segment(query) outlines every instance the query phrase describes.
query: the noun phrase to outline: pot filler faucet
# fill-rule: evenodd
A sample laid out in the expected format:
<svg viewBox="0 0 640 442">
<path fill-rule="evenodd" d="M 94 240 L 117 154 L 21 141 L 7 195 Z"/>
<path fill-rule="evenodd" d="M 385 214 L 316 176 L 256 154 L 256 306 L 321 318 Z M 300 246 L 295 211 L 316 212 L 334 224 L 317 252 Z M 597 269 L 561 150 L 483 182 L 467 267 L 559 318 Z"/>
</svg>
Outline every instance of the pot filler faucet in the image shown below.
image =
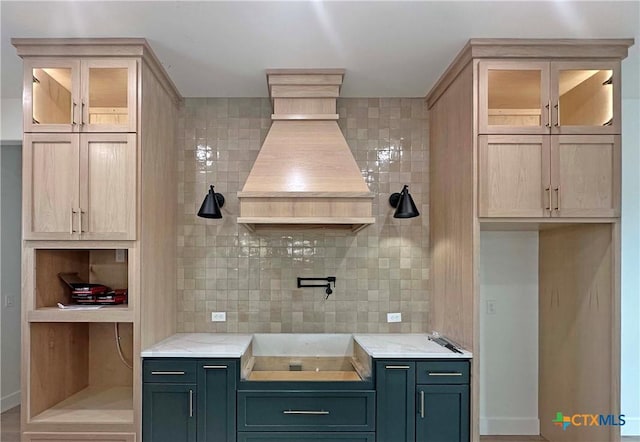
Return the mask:
<svg viewBox="0 0 640 442">
<path fill-rule="evenodd" d="M 330 276 L 323 278 L 305 278 L 297 277 L 297 288 L 312 287 L 323 287 L 327 289 L 325 291 L 326 295 L 325 300 L 334 292 L 331 288 L 331 284 L 332 282 L 335 289 L 336 276 Z M 326 284 L 302 284 L 307 281 L 326 281 Z"/>
</svg>

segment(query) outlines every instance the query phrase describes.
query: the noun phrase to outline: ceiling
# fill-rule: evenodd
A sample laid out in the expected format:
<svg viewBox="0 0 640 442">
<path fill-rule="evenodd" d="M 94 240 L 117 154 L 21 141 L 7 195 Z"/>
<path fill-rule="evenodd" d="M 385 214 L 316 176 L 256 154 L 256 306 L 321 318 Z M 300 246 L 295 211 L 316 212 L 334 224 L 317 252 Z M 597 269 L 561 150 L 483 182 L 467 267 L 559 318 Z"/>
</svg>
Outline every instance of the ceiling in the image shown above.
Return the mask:
<svg viewBox="0 0 640 442">
<path fill-rule="evenodd" d="M 11 37 L 145 37 L 184 97 L 255 97 L 267 95 L 264 68 L 338 67 L 347 69 L 341 96 L 356 97 L 417 97 L 425 95 L 468 39 L 473 37 L 546 38 L 636 38 L 637 43 L 630 51 L 630 57 L 623 62 L 623 97 L 640 99 L 640 1 L 514 1 L 389 1 L 293 1 L 227 2 L 205 1 L 94 1 L 42 2 L 1 0 L 1 98 L 19 98 L 21 93 L 21 62 L 10 42 Z"/>
</svg>

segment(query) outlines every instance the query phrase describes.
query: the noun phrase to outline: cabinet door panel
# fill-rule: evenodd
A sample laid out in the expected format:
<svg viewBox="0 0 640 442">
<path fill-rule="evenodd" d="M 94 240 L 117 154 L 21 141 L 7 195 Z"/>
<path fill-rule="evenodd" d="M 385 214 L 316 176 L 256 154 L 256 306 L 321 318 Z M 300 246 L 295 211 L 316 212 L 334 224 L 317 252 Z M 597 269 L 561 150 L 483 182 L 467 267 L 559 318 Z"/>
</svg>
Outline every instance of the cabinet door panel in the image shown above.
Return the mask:
<svg viewBox="0 0 640 442">
<path fill-rule="evenodd" d="M 81 161 L 81 201 L 82 239 L 98 239 L 131 240 L 135 239 L 136 203 L 136 141 L 135 134 L 82 134 Z"/>
<path fill-rule="evenodd" d="M 553 216 L 566 217 L 614 217 L 620 215 L 620 143 L 619 136 L 591 136 L 553 136 L 552 141 L 551 168 L 552 178 Z"/>
<path fill-rule="evenodd" d="M 198 374 L 198 442 L 235 442 L 236 438 L 236 382 L 237 370 L 235 361 L 221 360 L 199 361 Z"/>
<path fill-rule="evenodd" d="M 195 384 L 152 384 L 146 383 L 143 387 L 143 442 L 196 442 L 196 421 L 195 412 L 196 388 Z"/>
<path fill-rule="evenodd" d="M 79 235 L 75 232 L 79 229 L 77 216 L 78 204 L 79 151 L 77 134 L 26 134 L 25 139 L 23 165 L 23 233 L 24 239 L 76 239 Z"/>
<path fill-rule="evenodd" d="M 416 442 L 469 442 L 469 385 L 426 385 L 417 387 L 419 405 L 417 413 Z"/>
<path fill-rule="evenodd" d="M 549 216 L 550 200 L 549 157 L 549 140 L 547 136 L 479 136 L 479 217 L 542 217 Z"/>
<path fill-rule="evenodd" d="M 402 441 L 411 442 L 415 441 L 415 403 L 414 399 L 415 385 L 415 362 L 395 361 L 377 361 L 376 366 L 376 406 L 377 420 L 376 434 L 377 442 L 398 442 Z"/>
<path fill-rule="evenodd" d="M 137 76 L 136 61 L 125 59 L 87 59 L 82 61 L 82 132 L 136 132 L 137 100 Z"/>
<path fill-rule="evenodd" d="M 529 61 L 525 62 L 505 61 L 481 61 L 479 65 L 479 134 L 549 134 L 549 63 Z"/>
<path fill-rule="evenodd" d="M 619 62 L 609 61 L 587 62 L 551 62 L 551 93 L 553 106 L 552 127 L 552 134 L 620 134 L 620 67 Z"/>
<path fill-rule="evenodd" d="M 80 61 L 61 58 L 38 58 L 24 60 L 24 101 L 23 124 L 24 132 L 68 132 L 77 131 L 80 112 L 79 108 L 80 84 Z"/>
</svg>

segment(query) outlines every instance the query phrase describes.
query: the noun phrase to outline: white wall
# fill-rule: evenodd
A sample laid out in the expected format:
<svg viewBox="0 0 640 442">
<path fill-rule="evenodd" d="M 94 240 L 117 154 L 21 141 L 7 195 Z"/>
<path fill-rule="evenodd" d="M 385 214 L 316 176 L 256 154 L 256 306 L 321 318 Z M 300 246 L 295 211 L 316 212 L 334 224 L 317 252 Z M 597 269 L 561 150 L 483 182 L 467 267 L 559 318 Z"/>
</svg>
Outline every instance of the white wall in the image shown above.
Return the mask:
<svg viewBox="0 0 640 442">
<path fill-rule="evenodd" d="M 5 141 L 22 141 L 22 99 L 6 99 L 4 98 L 0 100 L 0 140 Z"/>
<path fill-rule="evenodd" d="M 640 103 L 640 99 L 625 99 L 622 104 L 623 108 L 622 169 L 622 253 L 621 269 L 622 273 L 621 287 L 622 333 L 621 413 L 626 415 L 626 424 L 621 429 L 623 435 L 640 435 L 640 266 Z"/>
<path fill-rule="evenodd" d="M 12 408 L 20 403 L 20 333 L 21 317 L 20 313 L 21 255 L 21 145 L 7 145 L 3 142 L 0 153 L 1 202 L 0 206 L 1 276 L 1 299 L 0 350 L 1 355 L 0 366 L 1 373 L 0 392 L 1 400 L 0 407 L 2 411 Z M 14 306 L 8 306 L 6 302 L 8 297 L 12 299 Z"/>
<path fill-rule="evenodd" d="M 480 365 L 480 433 L 498 435 L 539 434 L 538 405 L 538 232 L 481 232 L 480 269 L 480 346 L 482 350 Z M 494 301 L 495 314 L 488 314 L 487 301 Z"/>
</svg>

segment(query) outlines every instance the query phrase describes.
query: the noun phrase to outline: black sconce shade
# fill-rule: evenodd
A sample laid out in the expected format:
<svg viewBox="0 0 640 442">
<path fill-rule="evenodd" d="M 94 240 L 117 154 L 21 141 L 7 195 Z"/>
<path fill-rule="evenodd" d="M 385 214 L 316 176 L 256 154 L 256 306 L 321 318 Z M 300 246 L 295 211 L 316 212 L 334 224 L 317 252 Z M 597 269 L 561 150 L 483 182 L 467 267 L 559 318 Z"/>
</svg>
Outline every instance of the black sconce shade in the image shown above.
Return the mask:
<svg viewBox="0 0 640 442">
<path fill-rule="evenodd" d="M 393 193 L 389 198 L 389 202 L 392 207 L 396 208 L 393 218 L 411 218 L 419 216 L 420 214 L 408 190 L 408 185 L 405 185 L 400 193 Z"/>
<path fill-rule="evenodd" d="M 221 219 L 222 215 L 220 209 L 224 204 L 225 200 L 222 194 L 218 193 L 215 193 L 213 184 L 211 185 L 209 190 L 197 214 L 199 217 L 206 218 Z"/>
</svg>

